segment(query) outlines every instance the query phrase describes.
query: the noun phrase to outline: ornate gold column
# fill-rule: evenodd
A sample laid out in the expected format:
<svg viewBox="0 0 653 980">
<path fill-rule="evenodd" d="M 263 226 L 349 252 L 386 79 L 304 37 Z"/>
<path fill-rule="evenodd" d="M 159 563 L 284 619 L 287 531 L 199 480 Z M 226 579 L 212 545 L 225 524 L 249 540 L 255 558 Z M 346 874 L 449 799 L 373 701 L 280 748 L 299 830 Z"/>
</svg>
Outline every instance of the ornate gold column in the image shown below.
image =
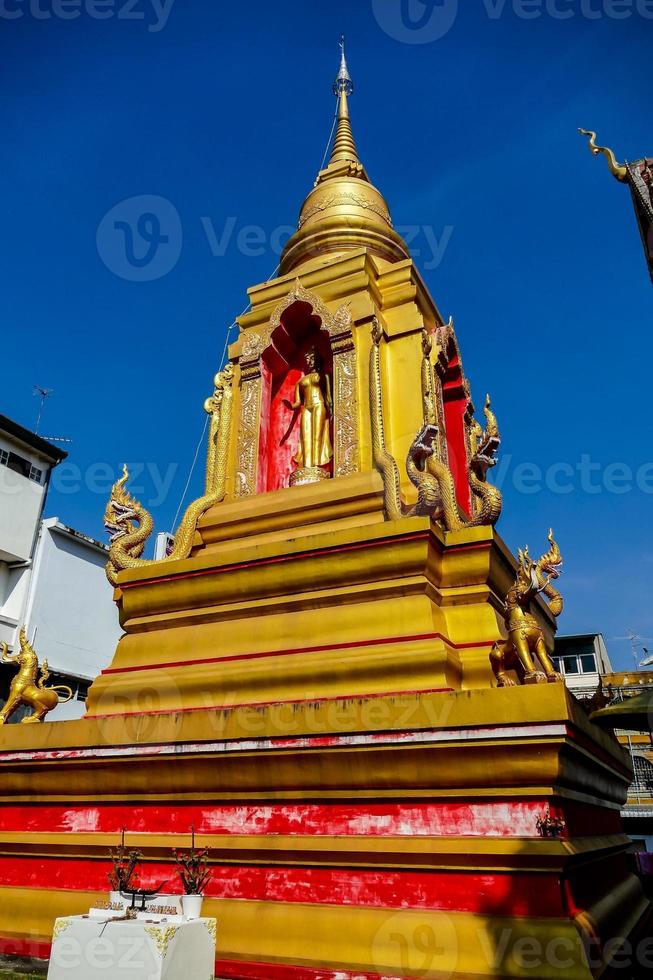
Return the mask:
<svg viewBox="0 0 653 980">
<path fill-rule="evenodd" d="M 348 308 L 341 318 L 337 316 L 327 326 L 330 338 L 333 361 L 334 415 L 334 478 L 347 476 L 360 471 L 359 427 L 356 356 L 351 317 Z"/>
<path fill-rule="evenodd" d="M 245 339 L 240 361 L 240 419 L 236 455 L 236 475 L 234 492 L 236 497 L 245 497 L 256 493 L 262 383 L 261 356 L 267 340 L 262 334 L 253 334 Z"/>
</svg>

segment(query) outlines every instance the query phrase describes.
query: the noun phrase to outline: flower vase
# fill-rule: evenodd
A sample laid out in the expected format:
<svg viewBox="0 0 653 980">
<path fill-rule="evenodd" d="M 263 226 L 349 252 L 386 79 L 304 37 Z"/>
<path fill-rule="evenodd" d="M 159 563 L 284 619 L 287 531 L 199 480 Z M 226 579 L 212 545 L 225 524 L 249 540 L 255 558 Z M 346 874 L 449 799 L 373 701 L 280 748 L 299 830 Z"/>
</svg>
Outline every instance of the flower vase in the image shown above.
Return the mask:
<svg viewBox="0 0 653 980">
<path fill-rule="evenodd" d="M 203 901 L 203 896 L 198 894 L 191 895 L 184 895 L 182 898 L 182 908 L 185 918 L 189 920 L 200 918 Z"/>
</svg>

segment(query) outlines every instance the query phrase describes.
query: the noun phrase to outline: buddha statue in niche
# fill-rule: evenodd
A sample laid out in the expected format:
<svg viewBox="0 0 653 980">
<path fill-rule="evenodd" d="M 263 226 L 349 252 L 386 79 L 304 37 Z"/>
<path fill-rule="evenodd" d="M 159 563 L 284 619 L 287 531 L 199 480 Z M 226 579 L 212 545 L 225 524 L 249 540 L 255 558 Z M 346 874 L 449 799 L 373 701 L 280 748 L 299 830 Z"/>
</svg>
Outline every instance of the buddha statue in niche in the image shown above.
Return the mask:
<svg viewBox="0 0 653 980">
<path fill-rule="evenodd" d="M 321 357 L 316 349 L 312 348 L 305 355 L 307 371 L 296 384 L 293 403 L 285 399 L 284 404 L 290 409 L 299 413 L 300 438 L 298 451 L 294 459 L 298 469 L 291 475 L 290 481 L 291 485 L 314 482 L 330 477 L 321 467 L 327 466 L 333 458 L 333 453 L 330 435 L 330 422 L 333 411 L 330 377 L 324 369 Z"/>
</svg>

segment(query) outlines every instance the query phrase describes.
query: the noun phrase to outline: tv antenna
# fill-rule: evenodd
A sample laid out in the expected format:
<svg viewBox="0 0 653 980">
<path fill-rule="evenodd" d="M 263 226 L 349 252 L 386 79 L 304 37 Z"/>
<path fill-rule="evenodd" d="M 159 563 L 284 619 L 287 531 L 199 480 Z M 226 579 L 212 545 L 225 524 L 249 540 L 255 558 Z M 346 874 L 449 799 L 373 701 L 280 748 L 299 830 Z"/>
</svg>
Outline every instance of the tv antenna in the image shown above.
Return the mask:
<svg viewBox="0 0 653 980">
<path fill-rule="evenodd" d="M 53 394 L 53 389 L 49 389 L 38 385 L 33 385 L 33 394 L 40 397 L 40 402 L 35 429 L 35 433 L 38 434 L 40 423 L 46 400 L 49 397 Z"/>
<path fill-rule="evenodd" d="M 653 654 L 649 654 L 649 650 L 641 644 L 643 640 L 647 640 L 650 638 L 640 636 L 632 628 L 627 628 L 627 637 L 631 645 L 631 650 L 636 670 L 653 664 Z M 640 647 L 644 654 L 644 659 L 640 661 L 640 655 L 639 651 Z"/>
<path fill-rule="evenodd" d="M 629 637 L 633 646 L 633 654 L 636 661 L 638 658 L 635 644 L 641 645 L 641 650 L 644 655 L 638 665 L 639 668 L 645 668 L 653 665 L 653 652 L 643 645 L 644 642 L 651 642 L 651 638 L 647 636 L 642 637 L 637 635 L 632 631 L 629 631 Z"/>
<path fill-rule="evenodd" d="M 74 440 L 68 437 L 54 436 L 47 436 L 43 435 L 42 438 L 46 441 L 53 443 L 72 444 Z"/>
</svg>

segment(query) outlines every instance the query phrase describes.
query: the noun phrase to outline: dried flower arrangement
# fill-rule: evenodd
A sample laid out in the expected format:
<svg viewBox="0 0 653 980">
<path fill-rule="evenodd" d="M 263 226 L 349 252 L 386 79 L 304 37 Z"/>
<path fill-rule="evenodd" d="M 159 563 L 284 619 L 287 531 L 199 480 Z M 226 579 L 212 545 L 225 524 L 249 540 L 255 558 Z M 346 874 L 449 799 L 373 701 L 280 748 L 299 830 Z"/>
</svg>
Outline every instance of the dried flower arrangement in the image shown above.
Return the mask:
<svg viewBox="0 0 653 980">
<path fill-rule="evenodd" d="M 202 895 L 212 873 L 208 864 L 209 848 L 195 848 L 195 832 L 193 827 L 191 849 L 187 851 L 173 850 L 174 859 L 177 865 L 177 874 L 186 895 Z"/>
<path fill-rule="evenodd" d="M 113 867 L 108 876 L 112 890 L 120 892 L 127 892 L 135 887 L 134 877 L 137 867 L 142 857 L 142 852 L 135 849 L 127 850 L 125 843 L 125 834 L 123 830 L 120 844 L 115 851 L 111 850 L 110 855 Z"/>
</svg>

